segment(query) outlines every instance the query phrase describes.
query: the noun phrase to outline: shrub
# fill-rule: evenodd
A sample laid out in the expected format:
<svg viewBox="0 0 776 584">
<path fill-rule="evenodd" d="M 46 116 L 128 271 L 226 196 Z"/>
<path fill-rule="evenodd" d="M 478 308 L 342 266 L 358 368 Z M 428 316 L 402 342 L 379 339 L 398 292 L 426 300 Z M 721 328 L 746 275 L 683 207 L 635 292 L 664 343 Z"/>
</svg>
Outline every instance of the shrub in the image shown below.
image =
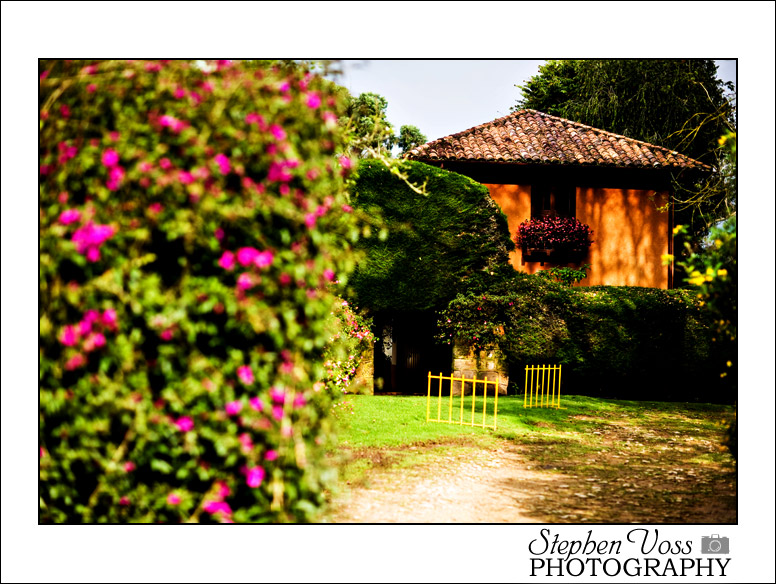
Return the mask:
<svg viewBox="0 0 776 584">
<path fill-rule="evenodd" d="M 711 341 L 712 333 L 709 320 L 700 309 L 693 294 L 680 290 L 603 286 L 572 288 L 535 276 L 516 274 L 513 278 L 487 290 L 458 295 L 440 315 L 440 342 L 457 342 L 478 349 L 496 346 L 505 355 L 512 370 L 512 381 L 520 385 L 523 365 L 535 363 L 562 363 L 568 367 L 564 370 L 564 385 L 570 392 L 586 395 L 602 395 L 629 399 L 647 397 L 651 399 L 700 399 L 706 401 L 725 399 L 710 373 L 715 354 Z"/>
<path fill-rule="evenodd" d="M 350 306 L 348 302 L 343 300 L 335 309 L 332 314 L 337 318 L 339 326 L 325 355 L 326 382 L 332 391 L 344 393 L 354 392 L 351 384 L 352 380 L 363 360 L 372 354 L 367 351 L 376 342 L 376 337 L 371 331 L 372 319 L 365 317 L 358 313 L 358 309 Z"/>
<path fill-rule="evenodd" d="M 40 521 L 50 522 L 308 521 L 315 517 L 332 474 L 323 463 L 323 451 L 333 430 L 330 415 L 334 395 L 324 387 L 323 351 L 331 335 L 331 311 L 338 301 L 326 287 L 336 276 L 344 280 L 356 261 L 348 243 L 359 231 L 343 185 L 350 163 L 335 154 L 343 146 L 337 124 L 341 89 L 294 66 L 262 63 L 111 62 L 43 62 L 40 77 Z"/>
</svg>

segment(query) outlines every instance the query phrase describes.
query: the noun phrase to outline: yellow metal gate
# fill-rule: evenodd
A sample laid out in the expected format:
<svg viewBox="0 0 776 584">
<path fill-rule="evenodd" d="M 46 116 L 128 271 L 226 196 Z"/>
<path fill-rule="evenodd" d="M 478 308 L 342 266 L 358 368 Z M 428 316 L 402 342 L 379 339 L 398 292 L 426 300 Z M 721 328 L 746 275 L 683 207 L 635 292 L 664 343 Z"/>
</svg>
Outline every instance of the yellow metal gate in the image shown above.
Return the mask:
<svg viewBox="0 0 776 584">
<path fill-rule="evenodd" d="M 498 392 L 500 377 L 495 381 L 480 379 L 437 375 L 432 375 L 429 371 L 428 378 L 427 411 L 427 422 L 434 422 L 456 424 L 496 429 L 497 424 Z M 436 403 L 436 418 L 432 418 L 431 395 L 432 379 L 439 381 L 435 397 Z M 460 399 L 454 399 L 453 390 L 455 381 L 461 382 L 460 389 Z M 488 411 L 488 387 L 493 387 L 492 405 L 490 415 Z M 449 381 L 449 395 L 443 396 L 443 381 Z M 464 396 L 467 384 L 471 384 L 472 392 L 470 396 Z M 442 419 L 443 409 L 447 411 L 447 419 Z M 480 385 L 481 392 L 479 396 L 476 391 Z M 488 422 L 488 417 L 492 418 L 492 423 Z M 477 402 L 478 396 L 481 401 L 481 405 Z"/>
<path fill-rule="evenodd" d="M 561 365 L 533 365 L 525 367 L 526 378 L 525 376 L 524 405 L 525 408 L 536 407 L 551 407 L 560 408 Z"/>
</svg>

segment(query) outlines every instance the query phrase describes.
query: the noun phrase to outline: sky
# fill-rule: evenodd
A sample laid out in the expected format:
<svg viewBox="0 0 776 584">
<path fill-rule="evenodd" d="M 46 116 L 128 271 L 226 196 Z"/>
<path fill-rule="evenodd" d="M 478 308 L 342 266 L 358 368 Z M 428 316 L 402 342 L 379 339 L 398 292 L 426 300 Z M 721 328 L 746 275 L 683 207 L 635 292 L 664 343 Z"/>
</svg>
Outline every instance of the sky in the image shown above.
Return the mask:
<svg viewBox="0 0 776 584">
<path fill-rule="evenodd" d="M 402 125 L 415 125 L 429 141 L 456 133 L 509 114 L 511 108 L 522 95 L 518 87 L 538 73 L 538 68 L 545 60 L 492 59 L 488 60 L 404 60 L 390 59 L 386 60 L 344 60 L 341 64 L 343 72 L 336 81 L 355 96 L 367 92 L 378 93 L 388 101 L 387 118 L 397 132 Z M 736 60 L 719 60 L 718 78 L 736 83 Z"/>
</svg>

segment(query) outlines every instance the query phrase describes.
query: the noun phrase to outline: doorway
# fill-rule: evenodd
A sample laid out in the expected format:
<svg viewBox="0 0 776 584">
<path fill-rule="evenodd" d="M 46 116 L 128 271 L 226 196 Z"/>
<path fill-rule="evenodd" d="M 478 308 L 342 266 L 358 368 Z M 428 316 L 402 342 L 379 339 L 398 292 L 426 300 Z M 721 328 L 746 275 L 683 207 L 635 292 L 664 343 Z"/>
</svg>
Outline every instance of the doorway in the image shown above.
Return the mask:
<svg viewBox="0 0 776 584">
<path fill-rule="evenodd" d="M 375 393 L 392 394 L 425 394 L 427 390 L 427 376 L 429 371 L 435 374 L 442 373 L 449 376 L 452 369 L 452 346 L 437 343 L 434 337 L 437 332 L 436 316 L 433 311 L 410 313 L 383 313 L 375 316 L 375 333 L 378 338 L 374 353 Z"/>
</svg>

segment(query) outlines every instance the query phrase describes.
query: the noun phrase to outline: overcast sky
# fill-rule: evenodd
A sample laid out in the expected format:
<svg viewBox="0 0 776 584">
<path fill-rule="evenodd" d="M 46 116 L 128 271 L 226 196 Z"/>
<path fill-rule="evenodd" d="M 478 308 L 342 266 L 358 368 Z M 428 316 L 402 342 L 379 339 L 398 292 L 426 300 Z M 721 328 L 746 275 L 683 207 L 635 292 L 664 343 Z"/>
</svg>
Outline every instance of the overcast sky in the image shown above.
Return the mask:
<svg viewBox="0 0 776 584">
<path fill-rule="evenodd" d="M 543 60 L 347 60 L 342 62 L 344 72 L 337 81 L 355 95 L 366 92 L 377 93 L 388 100 L 388 119 L 397 130 L 403 125 L 414 125 L 430 140 L 453 134 L 509 114 L 521 94 L 517 87 L 536 75 Z M 725 81 L 736 81 L 736 60 L 718 61 L 718 76 Z"/>
</svg>

